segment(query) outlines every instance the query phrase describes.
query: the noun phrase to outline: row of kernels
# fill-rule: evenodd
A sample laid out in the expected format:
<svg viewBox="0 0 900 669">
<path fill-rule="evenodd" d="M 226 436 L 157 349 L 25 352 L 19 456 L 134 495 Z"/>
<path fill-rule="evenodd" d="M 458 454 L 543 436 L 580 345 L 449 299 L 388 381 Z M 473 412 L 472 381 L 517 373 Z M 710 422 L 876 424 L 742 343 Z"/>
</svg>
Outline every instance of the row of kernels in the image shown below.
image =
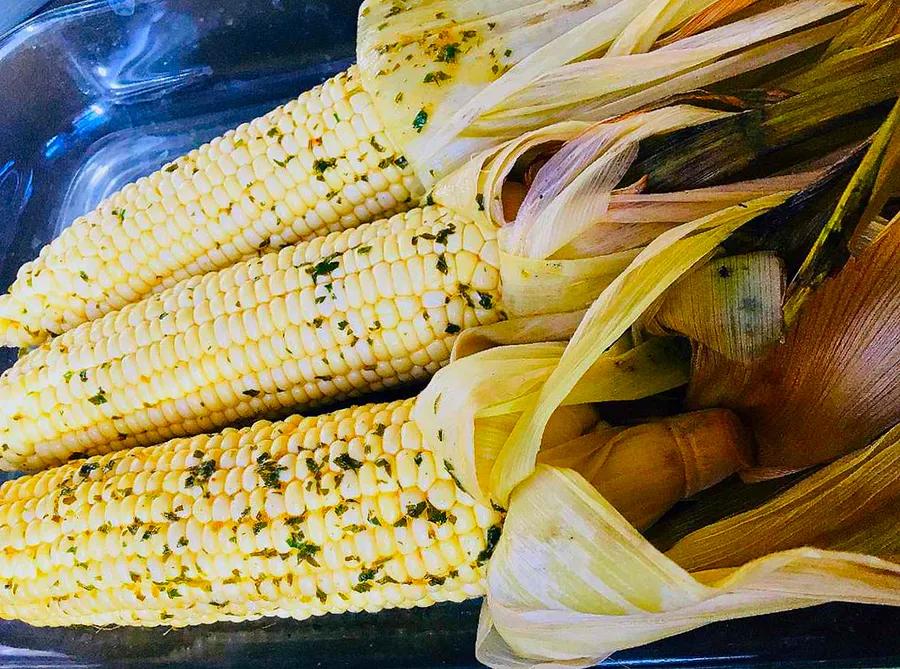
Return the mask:
<svg viewBox="0 0 900 669">
<path fill-rule="evenodd" d="M 265 138 L 257 138 L 251 130 L 260 131 L 268 127 L 268 121 L 278 118 L 285 132 L 291 125 L 284 110 L 275 110 L 268 119 L 260 119 L 254 124 L 242 126 L 238 130 L 177 162 L 163 172 L 158 172 L 100 205 L 99 216 L 94 216 L 106 231 L 112 247 L 120 246 L 128 248 L 123 239 L 135 236 L 130 226 L 121 226 L 122 207 L 132 207 L 136 204 L 148 207 L 151 218 L 156 217 L 158 226 L 166 222 L 166 214 L 173 215 L 182 210 L 177 206 L 171 211 L 162 211 L 175 202 L 192 203 L 199 195 L 210 191 L 210 178 L 214 180 L 231 172 L 229 165 L 232 159 L 243 165 L 251 161 L 247 146 L 257 153 L 261 147 L 268 151 Z M 153 257 L 160 248 L 169 256 L 180 256 L 181 244 L 171 243 L 158 247 L 152 243 L 147 255 Z M 187 235 L 180 242 L 190 244 L 193 226 L 186 222 L 181 225 L 169 225 Z M 113 264 L 104 272 L 99 272 L 100 278 L 115 275 L 120 268 L 115 262 L 116 254 L 109 254 Z M 74 231 L 66 235 L 82 246 L 87 235 L 74 235 Z M 334 85 L 353 87 L 352 77 L 339 79 Z M 268 176 L 272 161 L 257 161 L 265 164 L 261 177 Z M 56 245 L 63 253 L 68 245 L 62 241 Z M 277 189 L 271 180 L 266 180 L 270 190 Z M 203 156 L 204 151 L 218 160 L 212 161 Z M 157 237 L 166 230 L 156 227 Z M 237 147 L 235 137 L 239 137 L 243 145 Z M 208 174 L 194 165 L 207 168 Z M 218 163 L 224 166 L 225 172 L 220 171 Z M 278 140 L 270 136 L 270 144 Z M 180 219 L 176 216 L 173 220 L 177 223 Z M 84 223 L 90 225 L 88 216 Z M 159 268 L 164 275 L 166 268 Z M 86 254 L 94 249 L 85 249 Z M 48 250 L 43 256 L 51 255 Z M 338 103 L 346 106 L 346 101 Z"/>
<path fill-rule="evenodd" d="M 199 325 L 220 314 L 241 312 L 267 300 L 272 295 L 281 295 L 287 291 L 280 274 L 269 280 L 273 272 L 276 259 L 272 256 L 252 263 L 250 267 L 261 266 L 257 283 L 247 281 L 247 268 L 242 266 L 221 272 L 219 277 L 208 277 L 203 280 L 194 279 L 157 299 L 151 299 L 141 305 L 130 305 L 119 314 L 96 321 L 90 326 L 88 337 L 97 343 L 89 352 L 78 346 L 68 356 L 68 360 L 59 360 L 56 364 L 66 364 L 79 369 L 90 367 L 93 361 L 100 361 L 135 352 L 138 346 L 145 346 L 156 339 L 182 331 L 192 323 Z M 384 294 L 412 294 L 412 283 L 418 283 L 421 266 L 416 258 L 409 269 L 404 266 L 390 267 L 381 264 L 374 278 Z M 427 278 L 438 287 L 444 282 L 433 270 Z M 307 272 L 292 273 L 304 284 L 304 275 L 311 286 L 312 282 Z M 362 294 L 354 278 L 350 294 L 355 297 Z M 234 286 L 235 296 L 230 299 L 220 291 L 228 291 L 227 286 Z M 334 274 L 339 277 L 342 273 L 339 262 Z M 240 328 L 233 328 L 235 336 L 240 336 Z M 32 356 L 33 364 L 37 364 L 39 356 Z M 371 285 L 371 281 L 361 281 L 363 286 Z M 437 265 L 436 257 L 431 259 L 431 264 Z M 369 295 L 370 302 L 377 295 Z M 393 284 L 400 288 L 394 292 Z M 208 307 L 203 297 L 211 303 Z"/>
</svg>

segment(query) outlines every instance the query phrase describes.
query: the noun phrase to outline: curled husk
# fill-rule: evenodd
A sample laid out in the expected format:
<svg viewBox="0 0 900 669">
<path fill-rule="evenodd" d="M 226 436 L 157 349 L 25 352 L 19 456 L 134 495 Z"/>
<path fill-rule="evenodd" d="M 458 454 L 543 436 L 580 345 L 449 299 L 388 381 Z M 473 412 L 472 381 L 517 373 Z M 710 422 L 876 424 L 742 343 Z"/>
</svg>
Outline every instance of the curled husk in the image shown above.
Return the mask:
<svg viewBox="0 0 900 669">
<path fill-rule="evenodd" d="M 488 568 L 488 591 L 483 608 L 477 643 L 478 660 L 492 667 L 592 666 L 614 652 L 719 621 L 806 607 L 829 601 L 838 601 L 900 605 L 900 563 L 896 562 L 897 544 L 883 541 L 885 529 L 900 524 L 900 488 L 897 484 L 900 431 L 898 427 L 870 448 L 834 463 L 756 510 L 689 536 L 667 555 L 660 553 L 591 485 L 575 471 L 542 465 L 513 492 L 501 537 Z M 879 515 L 879 522 L 864 525 L 853 522 L 865 513 Z M 846 550 L 870 550 L 869 556 Z M 803 545 L 812 537 L 815 548 Z"/>
<path fill-rule="evenodd" d="M 637 529 L 648 528 L 678 501 L 696 494 L 751 464 L 752 450 L 749 435 L 734 414 L 727 410 L 708 410 L 674 416 L 631 427 L 613 427 L 604 425 L 576 439 L 551 447 L 545 441 L 538 458 L 539 463 L 575 470 L 583 477 Z"/>
<path fill-rule="evenodd" d="M 675 331 L 731 360 L 750 362 L 781 337 L 783 324 L 782 305 L 785 283 L 783 261 L 773 253 L 754 253 L 717 259 L 688 275 L 668 292 L 659 308 L 645 326 L 649 332 L 659 334 Z"/>
<path fill-rule="evenodd" d="M 856 258 L 850 260 L 837 276 L 827 281 L 808 299 L 794 326 L 786 333 L 784 341 L 750 366 L 731 361 L 706 346 L 696 347 L 688 405 L 694 408 L 727 407 L 736 411 L 753 430 L 758 446 L 758 463 L 774 475 L 822 463 L 864 446 L 900 420 L 900 294 L 900 225 L 891 225 Z"/>
</svg>

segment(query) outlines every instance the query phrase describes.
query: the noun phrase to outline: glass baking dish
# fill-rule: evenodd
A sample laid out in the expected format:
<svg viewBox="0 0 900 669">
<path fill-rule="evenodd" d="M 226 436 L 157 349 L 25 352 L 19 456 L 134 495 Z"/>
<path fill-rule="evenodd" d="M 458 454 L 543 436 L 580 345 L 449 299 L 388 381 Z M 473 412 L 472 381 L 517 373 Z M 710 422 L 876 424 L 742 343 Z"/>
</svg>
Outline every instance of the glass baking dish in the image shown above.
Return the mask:
<svg viewBox="0 0 900 669">
<path fill-rule="evenodd" d="M 18 268 L 66 225 L 118 188 L 224 131 L 258 115 L 345 68 L 353 59 L 358 0 L 88 0 L 48 12 L 0 38 L 0 289 L 10 285 Z M 334 616 L 309 621 L 272 620 L 181 629 L 41 629 L 14 622 L 0 622 L 0 666 L 32 667 L 157 666 L 210 667 L 262 666 L 267 667 L 477 667 L 474 655 L 478 602 L 416 610 Z M 628 667 L 877 667 L 900 666 L 900 609 L 833 605 L 781 615 L 719 624 L 613 657 L 607 665 Z M 0 349 L 0 370 L 12 364 L 16 353 Z"/>
</svg>

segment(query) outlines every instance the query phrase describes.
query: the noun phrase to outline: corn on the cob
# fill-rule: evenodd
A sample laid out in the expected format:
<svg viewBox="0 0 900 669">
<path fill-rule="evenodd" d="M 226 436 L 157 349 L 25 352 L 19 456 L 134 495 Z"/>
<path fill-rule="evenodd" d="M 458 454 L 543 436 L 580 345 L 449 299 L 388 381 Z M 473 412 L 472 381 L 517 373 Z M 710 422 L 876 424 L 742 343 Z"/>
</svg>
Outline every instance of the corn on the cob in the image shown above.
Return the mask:
<svg viewBox="0 0 900 669">
<path fill-rule="evenodd" d="M 39 258 L 24 265 L 8 294 L 0 297 L 0 345 L 27 346 L 115 310 L 188 277 L 231 265 L 264 249 L 281 247 L 330 231 L 342 230 L 414 207 L 423 191 L 402 153 L 390 141 L 368 95 L 360 85 L 356 68 L 352 68 L 262 117 L 241 126 L 116 193 L 42 249 Z"/>
<path fill-rule="evenodd" d="M 500 515 L 493 509 L 474 502 L 435 458 L 409 416 L 412 400 L 342 410 L 315 418 L 293 417 L 276 424 L 260 422 L 248 428 L 186 439 L 80 461 L 5 484 L 0 492 L 0 614 L 43 626 L 72 624 L 183 625 L 274 616 L 302 618 L 326 613 L 428 605 L 438 601 L 458 601 L 483 594 L 483 567 L 499 534 Z"/>
<path fill-rule="evenodd" d="M 66 461 L 75 454 L 91 455 L 213 430 L 239 420 L 263 416 L 286 408 L 307 407 L 431 376 L 447 360 L 456 332 L 500 319 L 498 252 L 494 228 L 463 220 L 443 207 L 431 206 L 297 245 L 223 270 L 191 278 L 162 293 L 78 327 L 30 352 L 0 378 L 0 468 L 35 470 Z"/>
</svg>

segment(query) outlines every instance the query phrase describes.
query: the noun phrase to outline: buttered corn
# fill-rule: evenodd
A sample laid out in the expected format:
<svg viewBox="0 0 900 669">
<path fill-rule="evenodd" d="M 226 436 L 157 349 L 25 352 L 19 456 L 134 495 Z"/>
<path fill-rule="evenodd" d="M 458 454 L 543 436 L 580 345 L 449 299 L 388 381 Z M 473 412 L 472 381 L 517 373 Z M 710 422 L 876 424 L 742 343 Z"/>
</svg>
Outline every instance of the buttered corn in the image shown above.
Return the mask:
<svg viewBox="0 0 900 669">
<path fill-rule="evenodd" d="M 249 122 L 117 192 L 43 248 L 38 258 L 22 267 L 8 294 L 0 297 L 0 345 L 28 346 L 117 309 L 192 276 L 222 268 L 270 248 L 275 249 L 328 232 L 342 230 L 414 207 L 423 191 L 402 153 L 388 139 L 370 98 L 360 85 L 355 66 L 259 119 Z"/>
<path fill-rule="evenodd" d="M 460 330 L 502 319 L 495 229 L 463 220 L 442 207 L 431 206 L 293 246 L 222 270 L 191 278 L 163 292 L 74 329 L 30 352 L 0 378 L 0 468 L 34 470 L 64 462 L 74 455 L 93 455 L 217 429 L 233 422 L 350 397 L 430 376 L 448 360 L 453 340 Z"/>
<path fill-rule="evenodd" d="M 420 606 L 447 600 L 458 601 L 483 594 L 483 570 L 500 532 L 501 517 L 494 509 L 477 503 L 457 486 L 442 462 L 437 462 L 409 415 L 414 400 L 342 410 L 315 418 L 292 417 L 280 423 L 259 422 L 255 425 L 79 461 L 4 484 L 0 496 L 0 616 L 43 626 L 79 624 L 182 625 L 276 616 L 302 619 L 323 613 Z"/>
</svg>

